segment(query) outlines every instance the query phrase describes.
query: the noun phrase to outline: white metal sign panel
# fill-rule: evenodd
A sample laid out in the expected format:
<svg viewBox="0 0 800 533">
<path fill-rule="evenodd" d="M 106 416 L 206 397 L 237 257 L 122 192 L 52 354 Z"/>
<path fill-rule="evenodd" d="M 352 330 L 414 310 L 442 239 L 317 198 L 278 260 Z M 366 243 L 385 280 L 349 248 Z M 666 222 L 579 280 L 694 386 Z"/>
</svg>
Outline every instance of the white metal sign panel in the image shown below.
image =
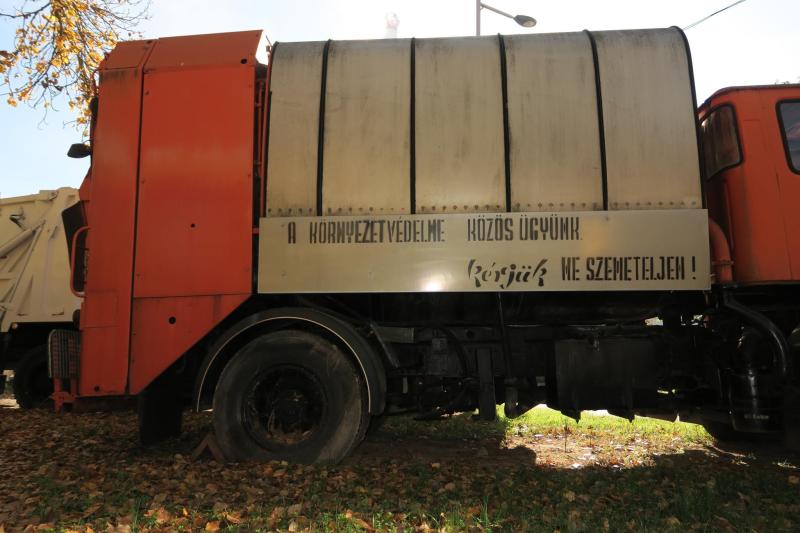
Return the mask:
<svg viewBox="0 0 800 533">
<path fill-rule="evenodd" d="M 707 210 L 652 210 L 603 212 L 418 215 L 355 217 L 350 216 L 262 218 L 260 222 L 258 289 L 261 293 L 532 291 L 669 290 L 700 290 L 710 288 Z"/>
</svg>

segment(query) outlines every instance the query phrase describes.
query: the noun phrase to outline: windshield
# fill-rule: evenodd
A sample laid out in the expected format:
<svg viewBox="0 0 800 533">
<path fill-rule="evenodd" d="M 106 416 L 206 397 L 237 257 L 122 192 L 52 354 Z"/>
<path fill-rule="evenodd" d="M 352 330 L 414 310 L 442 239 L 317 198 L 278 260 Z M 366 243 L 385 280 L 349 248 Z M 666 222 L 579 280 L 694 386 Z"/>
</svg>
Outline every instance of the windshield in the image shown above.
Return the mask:
<svg viewBox="0 0 800 533">
<path fill-rule="evenodd" d="M 784 144 L 786 148 L 788 163 L 794 172 L 800 173 L 800 101 L 779 102 L 778 109 Z"/>
</svg>

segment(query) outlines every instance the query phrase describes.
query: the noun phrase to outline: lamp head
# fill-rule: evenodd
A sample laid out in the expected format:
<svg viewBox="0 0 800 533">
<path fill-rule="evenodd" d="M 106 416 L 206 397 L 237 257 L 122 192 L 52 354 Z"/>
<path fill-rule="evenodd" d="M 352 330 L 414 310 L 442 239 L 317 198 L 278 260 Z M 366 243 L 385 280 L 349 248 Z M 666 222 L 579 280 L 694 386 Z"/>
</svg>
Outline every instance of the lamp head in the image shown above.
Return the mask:
<svg viewBox="0 0 800 533">
<path fill-rule="evenodd" d="M 527 28 L 531 28 L 535 26 L 537 22 L 534 18 L 524 15 L 517 15 L 512 18 L 520 25 Z"/>
</svg>

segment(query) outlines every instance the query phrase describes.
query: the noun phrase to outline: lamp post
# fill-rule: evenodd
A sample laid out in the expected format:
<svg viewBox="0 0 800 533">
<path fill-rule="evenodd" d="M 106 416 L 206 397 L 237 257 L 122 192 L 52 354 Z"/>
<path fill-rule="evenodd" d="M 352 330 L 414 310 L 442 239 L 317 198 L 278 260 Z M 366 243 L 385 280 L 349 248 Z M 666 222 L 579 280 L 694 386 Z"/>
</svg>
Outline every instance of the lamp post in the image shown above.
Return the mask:
<svg viewBox="0 0 800 533">
<path fill-rule="evenodd" d="M 521 26 L 528 28 L 534 27 L 537 22 L 534 18 L 526 15 L 512 15 L 484 3 L 479 0 L 476 0 L 476 36 L 480 36 L 480 27 L 481 9 L 487 9 L 505 17 L 512 19 Z"/>
</svg>

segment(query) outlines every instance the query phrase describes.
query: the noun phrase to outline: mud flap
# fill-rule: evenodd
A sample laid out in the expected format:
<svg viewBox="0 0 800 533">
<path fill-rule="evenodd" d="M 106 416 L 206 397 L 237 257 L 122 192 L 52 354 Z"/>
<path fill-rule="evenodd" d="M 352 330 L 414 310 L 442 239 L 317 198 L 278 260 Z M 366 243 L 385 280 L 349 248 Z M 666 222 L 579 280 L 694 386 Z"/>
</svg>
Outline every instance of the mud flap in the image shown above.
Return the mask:
<svg viewBox="0 0 800 533">
<path fill-rule="evenodd" d="M 494 377 L 492 367 L 492 355 L 490 350 L 486 348 L 479 348 L 477 351 L 477 362 L 480 386 L 479 393 L 479 419 L 487 421 L 494 421 L 496 418 L 496 401 Z"/>
<path fill-rule="evenodd" d="M 785 396 L 784 431 L 784 447 L 794 452 L 800 452 L 800 386 L 794 385 L 788 387 Z"/>
<path fill-rule="evenodd" d="M 157 443 L 181 434 L 183 405 L 180 382 L 172 370 L 167 370 L 138 395 L 138 419 L 140 443 L 145 446 Z"/>
</svg>

